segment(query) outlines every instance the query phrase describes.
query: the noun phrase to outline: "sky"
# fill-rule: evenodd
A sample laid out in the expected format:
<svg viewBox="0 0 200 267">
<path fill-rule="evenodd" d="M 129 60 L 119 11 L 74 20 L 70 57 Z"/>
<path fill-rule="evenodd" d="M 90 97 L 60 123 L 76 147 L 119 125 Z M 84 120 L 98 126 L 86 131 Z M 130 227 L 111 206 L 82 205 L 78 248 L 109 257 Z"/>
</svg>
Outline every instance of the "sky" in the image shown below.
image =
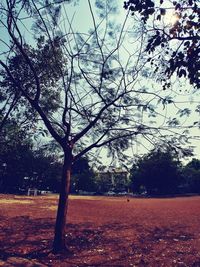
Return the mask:
<svg viewBox="0 0 200 267">
<path fill-rule="evenodd" d="M 195 112 L 196 105 L 200 103 L 200 93 L 194 91 L 187 81 L 183 80 L 179 80 L 179 82 L 175 83 L 172 90 L 161 94 L 170 96 L 176 100 L 176 106 L 172 105 L 166 106 L 165 110 L 161 105 L 159 110 L 161 114 L 165 116 L 167 113 L 167 116 L 172 118 L 177 117 L 177 113 L 179 109 L 190 108 L 191 112 L 190 116 L 183 117 L 181 120 L 182 129 L 188 129 L 190 132 L 188 136 L 191 138 L 189 144 L 185 147 L 190 146 L 194 148 L 194 157 L 199 158 L 200 160 L 200 130 L 198 127 L 190 128 L 186 127 L 193 123 L 193 121 L 199 121 L 199 113 Z M 88 11 L 88 5 L 85 3 L 88 1 L 80 1 L 77 7 L 75 7 L 75 14 L 72 6 L 71 9 L 71 14 L 74 18 L 74 28 L 80 31 L 86 31 L 86 29 L 90 28 L 92 24 L 91 16 Z M 148 141 L 143 138 L 142 139 L 138 137 L 138 142 L 134 143 L 136 144 L 128 150 L 128 154 L 132 156 L 142 155 L 149 152 L 154 146 Z M 112 19 L 116 20 L 121 26 L 126 16 L 126 12 L 123 8 L 123 0 L 120 6 L 120 0 L 117 10 L 113 13 Z M 172 23 L 176 22 L 177 17 L 174 17 L 174 11 L 169 10 L 164 19 L 166 23 L 170 25 Z M 155 87 L 160 91 L 160 83 L 156 84 L 153 80 L 149 79 L 148 81 L 148 85 Z M 132 40 L 130 35 L 130 39 L 126 43 L 128 49 L 134 49 L 133 38 Z M 102 157 L 104 158 L 104 162 L 108 164 L 111 161 L 106 157 L 106 153 L 102 151 Z M 165 119 L 162 118 L 162 116 L 158 116 L 157 121 L 158 125 L 161 125 Z M 132 27 L 133 19 L 129 18 L 130 28 Z M 183 162 L 187 162 L 191 158 L 186 158 Z M 146 85 L 146 80 L 142 83 Z M 91 1 L 92 4 L 96 1 Z M 173 128 L 172 130 L 176 132 Z M 126 57 L 125 52 L 124 55 Z"/>
<path fill-rule="evenodd" d="M 160 84 L 155 82 L 153 78 L 149 77 L 148 70 L 146 76 L 141 77 L 140 87 L 146 86 L 154 92 L 158 92 L 164 96 L 169 95 L 174 99 L 176 99 L 176 105 L 170 104 L 164 108 L 162 104 L 158 107 L 158 111 L 160 114 L 156 119 L 156 126 L 164 125 L 166 121 L 166 117 L 171 118 L 177 117 L 178 109 L 189 108 L 193 111 L 190 116 L 181 118 L 182 131 L 185 127 L 185 129 L 195 121 L 199 121 L 199 114 L 194 112 L 196 104 L 200 103 L 200 96 L 198 92 L 195 92 L 187 82 L 180 81 L 174 84 L 172 89 L 166 92 L 162 92 Z M 89 11 L 89 7 L 86 0 L 84 1 L 80 0 L 77 5 L 69 4 L 65 4 L 65 12 L 63 12 L 60 22 L 60 28 L 65 31 L 69 29 L 69 21 L 74 32 L 88 32 L 92 27 L 92 17 Z M 136 141 L 126 154 L 136 156 L 146 153 L 153 148 L 153 146 L 150 141 L 143 138 L 138 137 Z M 200 158 L 199 154 L 200 148 L 200 140 L 199 133 L 200 131 L 197 126 L 196 128 L 190 128 L 188 137 L 193 137 L 190 145 L 194 147 L 194 155 L 196 158 Z M 123 1 L 121 1 L 121 5 L 119 4 L 118 8 L 114 10 L 112 16 L 109 17 L 110 22 L 119 24 L 119 28 L 121 27 L 126 16 L 126 12 L 123 8 Z M 126 60 L 128 56 L 127 50 L 130 51 L 138 48 L 137 43 L 135 45 L 134 34 L 127 34 L 128 38 L 125 41 L 125 48 L 120 48 L 120 57 Z M 30 21 L 27 20 L 25 24 L 21 27 L 24 27 L 24 35 L 30 39 L 30 43 L 32 36 L 28 32 L 30 28 Z M 102 149 L 100 155 L 104 164 L 108 164 L 112 161 L 107 156 L 106 150 Z M 133 18 L 129 17 L 127 27 L 130 32 L 137 29 L 134 24 Z M 1 27 L 1 39 L 7 42 L 7 36 Z M 167 23 L 172 22 L 172 14 L 170 13 L 166 18 Z M 95 0 L 91 0 L 92 7 L 95 14 Z M 5 47 L 1 41 L 0 44 L 0 50 L 3 51 Z M 181 132 L 173 128 L 172 130 L 178 133 Z M 155 105 L 159 105 L 154 101 L 151 102 Z M 100 27 L 104 28 L 104 22 Z"/>
</svg>

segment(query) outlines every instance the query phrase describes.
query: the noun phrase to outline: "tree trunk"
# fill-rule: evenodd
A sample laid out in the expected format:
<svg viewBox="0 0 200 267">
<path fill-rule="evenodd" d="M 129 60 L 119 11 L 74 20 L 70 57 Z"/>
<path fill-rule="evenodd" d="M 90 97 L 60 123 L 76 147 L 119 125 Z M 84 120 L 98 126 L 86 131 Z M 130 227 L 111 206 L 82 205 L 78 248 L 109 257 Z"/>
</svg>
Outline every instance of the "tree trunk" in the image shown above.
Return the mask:
<svg viewBox="0 0 200 267">
<path fill-rule="evenodd" d="M 69 154 L 65 154 L 64 163 L 62 173 L 61 187 L 58 207 L 56 220 L 55 231 L 53 246 L 53 251 L 54 253 L 63 252 L 68 250 L 65 241 L 65 229 L 67 216 L 68 202 L 69 191 L 70 187 L 71 169 L 72 162 L 71 157 L 71 152 L 70 155 Z"/>
</svg>

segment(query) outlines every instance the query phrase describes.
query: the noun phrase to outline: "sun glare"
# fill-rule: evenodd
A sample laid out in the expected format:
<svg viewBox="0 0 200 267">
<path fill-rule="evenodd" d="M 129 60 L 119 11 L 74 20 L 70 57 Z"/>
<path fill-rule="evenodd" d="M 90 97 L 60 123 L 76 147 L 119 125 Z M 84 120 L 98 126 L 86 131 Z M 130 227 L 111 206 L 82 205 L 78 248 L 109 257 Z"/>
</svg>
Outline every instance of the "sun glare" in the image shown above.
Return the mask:
<svg viewBox="0 0 200 267">
<path fill-rule="evenodd" d="M 179 18 L 177 14 L 173 11 L 167 11 L 165 15 L 164 16 L 163 20 L 166 25 L 171 26 L 175 24 L 178 20 Z"/>
</svg>

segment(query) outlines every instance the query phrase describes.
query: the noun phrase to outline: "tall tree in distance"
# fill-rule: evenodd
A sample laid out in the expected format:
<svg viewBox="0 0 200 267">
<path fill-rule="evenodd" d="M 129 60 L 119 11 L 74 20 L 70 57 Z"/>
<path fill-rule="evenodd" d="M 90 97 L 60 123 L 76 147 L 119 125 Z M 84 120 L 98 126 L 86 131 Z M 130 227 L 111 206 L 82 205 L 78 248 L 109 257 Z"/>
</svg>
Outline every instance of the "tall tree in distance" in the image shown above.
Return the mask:
<svg viewBox="0 0 200 267">
<path fill-rule="evenodd" d="M 180 174 L 181 164 L 178 155 L 177 151 L 172 150 L 169 146 L 162 145 L 164 146 L 156 148 L 149 153 L 136 161 L 133 165 L 131 172 L 131 176 L 133 191 L 137 192 L 141 192 L 141 190 L 145 190 L 147 194 L 152 195 L 162 195 L 173 194 L 178 192 L 178 186 L 181 181 Z"/>
<path fill-rule="evenodd" d="M 147 122 L 158 114 L 154 107 L 155 101 L 161 100 L 166 103 L 165 98 L 154 91 L 149 91 L 141 86 L 140 71 L 144 68 L 145 62 L 142 57 L 141 45 L 142 35 L 138 36 L 139 44 L 135 43 L 134 52 L 130 53 L 126 46 L 126 36 L 129 32 L 127 25 L 128 16 L 125 17 L 121 27 L 108 19 L 113 10 L 112 1 L 97 2 L 99 17 L 94 10 L 94 6 L 90 0 L 86 1 L 90 17 L 90 29 L 85 31 L 74 26 L 74 16 L 70 16 L 70 9 L 64 1 L 45 1 L 44 5 L 39 1 L 25 1 L 5 0 L 0 5 L 0 24 L 5 34 L 5 39 L 0 40 L 4 50 L 0 57 L 1 75 L 1 88 L 6 94 L 19 95 L 23 104 L 20 111 L 26 113 L 27 106 L 36 117 L 44 131 L 48 130 L 49 134 L 61 147 L 64 154 L 60 194 L 55 229 L 53 248 L 54 252 L 65 251 L 67 247 L 65 243 L 65 231 L 72 164 L 86 154 L 103 147 L 107 147 L 113 156 L 120 158 L 127 149 L 134 144 L 136 135 L 144 136 L 151 142 L 157 138 L 166 140 L 166 129 L 162 123 L 161 128 Z M 164 133 L 160 133 L 163 128 Z"/>
</svg>

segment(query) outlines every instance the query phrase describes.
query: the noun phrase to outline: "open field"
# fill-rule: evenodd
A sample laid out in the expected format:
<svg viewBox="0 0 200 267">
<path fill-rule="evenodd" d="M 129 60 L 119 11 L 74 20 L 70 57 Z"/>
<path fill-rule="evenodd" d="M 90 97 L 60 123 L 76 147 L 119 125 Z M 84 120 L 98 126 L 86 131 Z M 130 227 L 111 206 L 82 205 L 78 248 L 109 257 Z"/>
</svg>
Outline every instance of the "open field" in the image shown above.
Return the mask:
<svg viewBox="0 0 200 267">
<path fill-rule="evenodd" d="M 166 267 L 171 266 L 189 266 L 196 267 L 200 265 L 200 197 L 188 197 L 165 199 L 139 199 L 131 198 L 128 202 L 126 197 L 117 198 L 101 197 L 71 197 L 69 207 L 69 216 L 67 228 L 68 233 L 67 238 L 71 253 L 67 255 L 55 255 L 51 253 L 51 249 L 56 211 L 57 200 L 57 196 L 48 196 L 28 197 L 5 195 L 0 195 L 0 266 L 36 266 L 98 266 L 102 267 L 109 266 L 147 266 L 158 267 L 162 266 Z"/>
</svg>

